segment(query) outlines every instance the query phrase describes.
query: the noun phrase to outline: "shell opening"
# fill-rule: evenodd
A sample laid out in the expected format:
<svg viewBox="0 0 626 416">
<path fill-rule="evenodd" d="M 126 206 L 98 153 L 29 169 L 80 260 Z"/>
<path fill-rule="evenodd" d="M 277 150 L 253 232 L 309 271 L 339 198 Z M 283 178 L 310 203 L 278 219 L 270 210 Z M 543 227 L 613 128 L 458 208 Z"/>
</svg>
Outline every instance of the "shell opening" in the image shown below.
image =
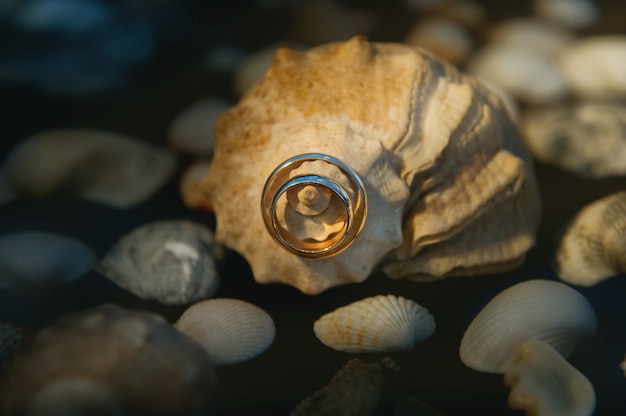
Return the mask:
<svg viewBox="0 0 626 416">
<path fill-rule="evenodd" d="M 364 186 L 357 173 L 339 160 L 325 154 L 311 153 L 292 157 L 278 166 L 269 177 L 264 188 L 261 203 L 262 214 L 267 229 L 274 240 L 290 251 L 302 256 L 318 258 L 334 255 L 344 250 L 356 239 L 364 224 L 367 213 L 367 200 Z"/>
</svg>

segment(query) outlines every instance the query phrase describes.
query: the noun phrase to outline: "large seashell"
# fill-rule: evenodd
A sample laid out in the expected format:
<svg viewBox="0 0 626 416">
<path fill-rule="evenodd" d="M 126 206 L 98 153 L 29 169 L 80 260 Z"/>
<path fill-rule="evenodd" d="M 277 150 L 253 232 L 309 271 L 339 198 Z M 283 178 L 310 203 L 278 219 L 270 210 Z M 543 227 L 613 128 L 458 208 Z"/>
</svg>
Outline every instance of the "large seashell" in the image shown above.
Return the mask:
<svg viewBox="0 0 626 416">
<path fill-rule="evenodd" d="M 339 284 L 364 281 L 379 264 L 396 279 L 425 272 L 407 259 L 418 259 L 427 248 L 430 256 L 449 265 L 430 270 L 436 277 L 509 269 L 519 264 L 532 244 L 539 217 L 539 200 L 530 159 L 501 100 L 481 84 L 420 48 L 397 44 L 368 42 L 361 36 L 345 42 L 324 45 L 302 52 L 280 48 L 268 72 L 248 91 L 239 104 L 217 119 L 215 156 L 203 184 L 217 217 L 217 239 L 241 253 L 250 263 L 257 283 L 284 282 L 312 295 Z M 489 221 L 508 224 L 504 231 L 488 225 Z M 503 207 L 513 215 L 500 218 Z"/>
<path fill-rule="evenodd" d="M 533 340 L 545 342 L 564 356 L 568 355 L 580 340 L 589 336 L 595 332 L 597 325 L 595 313 L 591 305 L 580 293 L 560 282 L 536 279 L 516 284 L 499 293 L 483 308 L 470 324 L 462 338 L 459 351 L 460 357 L 464 364 L 471 368 L 481 371 L 495 373 L 503 373 L 515 356 L 515 350 L 526 341 Z"/>
<path fill-rule="evenodd" d="M 217 380 L 215 370 L 200 345 L 177 331 L 163 317 L 151 313 L 127 310 L 111 304 L 107 304 L 66 317 L 38 333 L 9 371 L 0 394 L 0 410 L 2 414 L 46 414 L 126 414 L 179 415 L 204 414 L 216 410 Z"/>
<path fill-rule="evenodd" d="M 323 343 L 333 349 L 346 352 L 387 352 L 412 349 L 416 343 L 423 341 L 434 333 L 436 325 L 434 319 L 427 309 L 411 300 L 391 295 L 380 295 L 361 300 L 339 308 L 319 318 L 314 324 L 314 331 L 318 339 Z"/>
<path fill-rule="evenodd" d="M 46 131 L 29 137 L 11 151 L 0 170 L 0 203 L 22 195 L 35 198 L 44 198 L 56 193 L 62 192 L 119 208 L 125 208 L 139 204 L 149 197 L 169 179 L 176 165 L 176 160 L 173 154 L 134 139 L 114 133 L 85 129 L 61 129 Z"/>
<path fill-rule="evenodd" d="M 47 232 L 27 231 L 29 232 L 17 232 L 0 236 L 0 288 L 37 286 L 53 280 L 69 282 L 79 279 L 88 273 L 97 260 L 95 253 L 83 243 L 68 236 Z"/>
<path fill-rule="evenodd" d="M 561 239 L 556 257 L 557 261 L 557 271 L 560 278 L 568 283 L 586 286 L 590 286 L 610 277 L 626 272 L 626 191 L 621 191 L 595 201 L 583 207 L 570 224 Z"/>
<path fill-rule="evenodd" d="M 550 165 L 554 165 L 583 177 L 600 178 L 626 175 L 626 105 L 615 103 L 602 103 L 586 102 L 578 104 L 558 106 L 528 111 L 524 114 L 520 125 L 525 142 L 536 159 Z"/>
<path fill-rule="evenodd" d="M 133 230 L 119 239 L 109 250 L 98 264 L 96 270 L 125 289 L 144 299 L 154 299 L 166 304 L 187 304 L 212 296 L 218 288 L 219 280 L 215 264 L 223 255 L 222 247 L 214 241 L 213 232 L 204 225 L 185 220 L 164 220 L 146 224 Z"/>
<path fill-rule="evenodd" d="M 275 337 L 275 328 L 272 318 L 262 309 L 250 303 L 237 299 L 222 298 L 203 301 L 193 305 L 186 310 L 174 325 L 175 328 L 201 344 L 215 365 L 228 365 L 242 362 L 252 359 L 266 350 L 272 343 Z"/>
</svg>

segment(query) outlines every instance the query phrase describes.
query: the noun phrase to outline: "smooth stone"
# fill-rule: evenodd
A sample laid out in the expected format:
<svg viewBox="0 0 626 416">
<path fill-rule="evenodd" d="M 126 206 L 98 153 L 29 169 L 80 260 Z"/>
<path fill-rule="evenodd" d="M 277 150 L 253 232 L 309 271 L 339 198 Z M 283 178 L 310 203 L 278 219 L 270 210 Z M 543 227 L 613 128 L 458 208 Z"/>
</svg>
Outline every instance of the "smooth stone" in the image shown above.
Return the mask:
<svg viewBox="0 0 626 416">
<path fill-rule="evenodd" d="M 213 295 L 220 283 L 215 264 L 223 255 L 222 247 L 215 242 L 213 232 L 204 225 L 186 220 L 164 220 L 146 224 L 136 228 L 119 239 L 96 266 L 96 270 L 123 288 L 141 298 L 156 300 L 165 304 L 187 304 L 205 299 Z"/>
<path fill-rule="evenodd" d="M 516 45 L 530 48 L 553 57 L 574 41 L 575 37 L 570 31 L 545 21 L 534 18 L 517 18 L 507 20 L 497 25 L 490 31 L 489 36 L 492 43 L 496 43 L 508 45 Z"/>
<path fill-rule="evenodd" d="M 197 160 L 185 169 L 180 182 L 180 192 L 181 198 L 186 207 L 195 210 L 213 212 L 213 206 L 207 196 L 203 193 L 201 185 L 203 179 L 206 175 L 211 163 L 209 160 Z"/>
<path fill-rule="evenodd" d="M 600 11 L 593 0 L 535 0 L 533 6 L 536 14 L 546 20 L 565 27 L 574 29 L 578 29 L 590 26 L 597 22 L 600 16 Z"/>
<path fill-rule="evenodd" d="M 404 42 L 413 45 L 425 48 L 434 53 L 435 55 L 452 63 L 458 65 L 465 61 L 474 45 L 474 42 L 468 31 L 460 24 L 450 19 L 438 18 L 434 18 L 423 21 L 420 21 L 409 30 L 405 37 Z"/>
<path fill-rule="evenodd" d="M 72 282 L 86 275 L 95 263 L 97 259 L 95 253 L 83 243 L 70 237 L 53 233 L 32 231 L 8 234 L 0 236 L 0 288 L 23 287 L 35 286 L 50 281 Z"/>
</svg>

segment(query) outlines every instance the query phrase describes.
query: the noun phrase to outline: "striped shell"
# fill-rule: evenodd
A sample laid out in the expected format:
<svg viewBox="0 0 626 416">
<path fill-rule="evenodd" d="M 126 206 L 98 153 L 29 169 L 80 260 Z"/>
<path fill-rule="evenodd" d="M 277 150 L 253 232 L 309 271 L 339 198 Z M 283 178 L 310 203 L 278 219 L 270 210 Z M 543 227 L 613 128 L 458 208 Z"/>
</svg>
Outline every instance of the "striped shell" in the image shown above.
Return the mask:
<svg viewBox="0 0 626 416">
<path fill-rule="evenodd" d="M 173 326 L 184 334 L 195 340 L 203 346 L 215 365 L 227 365 L 243 362 L 253 358 L 265 351 L 272 343 L 275 337 L 275 328 L 272 318 L 262 309 L 250 303 L 237 299 L 222 298 L 203 301 L 190 306 Z"/>
<path fill-rule="evenodd" d="M 468 327 L 462 338 L 459 351 L 462 362 L 469 367 L 479 371 L 495 373 L 503 373 L 514 356 L 516 348 L 526 341 L 535 340 L 546 342 L 563 356 L 567 356 L 579 340 L 589 336 L 595 332 L 597 325 L 595 312 L 585 297 L 575 290 L 560 282 L 536 279 L 516 284 L 499 293 L 481 310 Z"/>
<path fill-rule="evenodd" d="M 434 333 L 436 325 L 433 317 L 426 309 L 410 299 L 388 295 L 379 295 L 355 302 L 320 317 L 314 324 L 314 332 L 320 341 L 331 348 L 340 351 L 356 353 L 363 352 L 387 352 L 412 349 L 416 343 L 423 341 Z"/>
<path fill-rule="evenodd" d="M 284 282 L 310 294 L 317 294 L 329 288 L 352 282 L 363 282 L 378 266 L 392 278 L 438 278 L 454 275 L 469 275 L 503 271 L 518 266 L 533 243 L 540 209 L 532 162 L 501 99 L 482 84 L 424 50 L 404 44 L 372 43 L 358 36 L 345 42 L 326 44 L 301 52 L 286 48 L 279 49 L 268 72 L 250 88 L 237 105 L 217 118 L 214 158 L 202 184 L 217 217 L 216 239 L 242 254 L 250 264 L 257 283 Z M 320 197 L 332 200 L 321 210 L 307 210 L 283 187 L 298 178 L 327 178 L 342 190 L 347 170 L 363 184 L 347 188 L 345 197 L 311 180 L 305 194 L 296 196 L 305 206 Z M 334 243 L 343 232 L 350 236 L 341 242 L 342 251 L 315 258 L 292 251 L 286 246 Z M 266 188 L 289 161 L 312 154 L 318 159 L 282 175 L 272 193 Z M 361 205 L 344 202 L 356 194 L 361 195 L 367 208 L 354 217 L 361 228 L 351 235 L 347 231 L 352 208 Z M 325 170 L 328 158 L 342 162 L 349 169 Z M 289 237 L 276 238 L 277 227 Z M 281 203 L 272 216 L 271 208 Z"/>
<path fill-rule="evenodd" d="M 610 277 L 626 272 L 626 191 L 621 191 L 597 200 L 584 207 L 573 220 L 561 239 L 557 254 L 557 262 L 558 274 L 561 279 L 569 283 L 585 286 L 590 286 Z"/>
</svg>

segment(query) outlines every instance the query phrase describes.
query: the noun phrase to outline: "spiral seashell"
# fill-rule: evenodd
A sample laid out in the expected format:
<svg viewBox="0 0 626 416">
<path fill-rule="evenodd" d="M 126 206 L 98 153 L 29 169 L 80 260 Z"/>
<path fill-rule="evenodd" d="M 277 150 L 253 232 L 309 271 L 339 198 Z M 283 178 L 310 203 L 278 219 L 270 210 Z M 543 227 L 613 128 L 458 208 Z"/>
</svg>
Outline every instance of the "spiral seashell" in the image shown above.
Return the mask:
<svg viewBox="0 0 626 416">
<path fill-rule="evenodd" d="M 242 362 L 252 359 L 266 350 L 272 343 L 275 337 L 275 328 L 272 318 L 262 309 L 250 303 L 237 299 L 222 298 L 203 301 L 193 305 L 186 310 L 174 325 L 179 331 L 201 344 L 215 365 L 228 365 Z"/>
<path fill-rule="evenodd" d="M 250 264 L 257 283 L 281 282 L 293 285 L 305 293 L 316 294 L 338 285 L 365 280 L 377 266 L 394 278 L 472 274 L 508 270 L 518 265 L 534 242 L 540 204 L 531 161 L 501 100 L 486 87 L 420 48 L 400 44 L 372 43 L 359 36 L 345 42 L 327 44 L 302 52 L 279 48 L 267 73 L 249 89 L 237 105 L 217 118 L 214 158 L 202 184 L 217 217 L 216 239 L 242 254 Z"/>
<path fill-rule="evenodd" d="M 536 279 L 519 283 L 508 288 L 496 295 L 477 315 L 466 330 L 461 341 L 459 352 L 462 362 L 469 367 L 481 371 L 493 373 L 503 373 L 515 356 L 515 351 L 520 345 L 529 340 L 542 341 L 548 344 L 565 357 L 571 352 L 578 341 L 589 336 L 595 332 L 597 325 L 595 313 L 588 301 L 578 292 L 560 282 Z"/>
<path fill-rule="evenodd" d="M 626 272 L 626 191 L 621 191 L 595 201 L 585 206 L 574 218 L 562 237 L 557 252 L 557 273 L 562 280 L 569 283 L 585 286 L 590 286 L 610 277 Z"/>
<path fill-rule="evenodd" d="M 434 333 L 436 326 L 433 316 L 426 309 L 410 299 L 388 295 L 381 295 L 361 300 L 339 308 L 319 318 L 314 324 L 314 332 L 320 341 L 331 348 L 340 351 L 356 353 L 361 352 L 387 352 L 412 349 L 416 343 L 423 341 Z"/>
</svg>

